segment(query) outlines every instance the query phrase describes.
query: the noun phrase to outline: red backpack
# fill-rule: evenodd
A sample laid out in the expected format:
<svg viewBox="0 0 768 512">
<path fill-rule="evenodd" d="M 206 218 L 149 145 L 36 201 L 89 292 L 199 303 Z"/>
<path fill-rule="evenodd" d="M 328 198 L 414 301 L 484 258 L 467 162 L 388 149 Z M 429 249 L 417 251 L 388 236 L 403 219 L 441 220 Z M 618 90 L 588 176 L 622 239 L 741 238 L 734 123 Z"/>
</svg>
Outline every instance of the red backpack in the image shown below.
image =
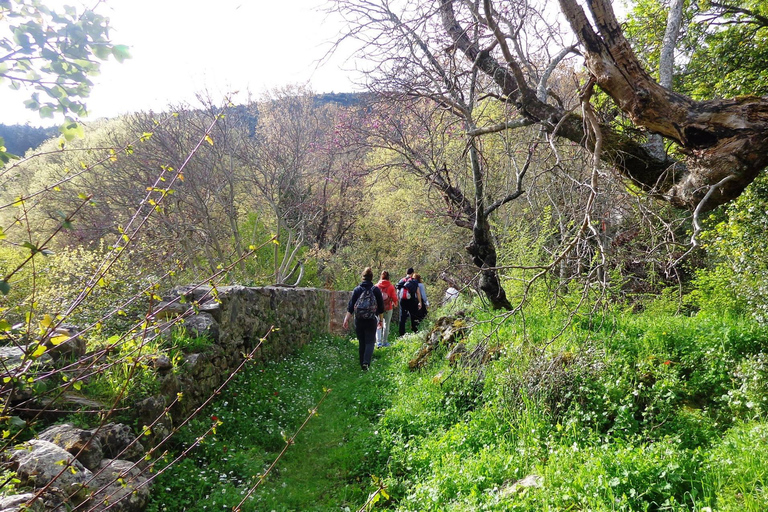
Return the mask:
<svg viewBox="0 0 768 512">
<path fill-rule="evenodd" d="M 394 298 L 389 295 L 385 290 L 386 286 L 382 285 L 380 287 L 380 283 L 377 283 L 377 287 L 381 290 L 383 300 L 384 308 L 385 312 L 394 308 Z"/>
<path fill-rule="evenodd" d="M 416 291 L 418 288 L 418 284 L 416 280 L 407 276 L 398 282 L 399 298 L 401 300 L 408 300 L 416 296 Z"/>
</svg>

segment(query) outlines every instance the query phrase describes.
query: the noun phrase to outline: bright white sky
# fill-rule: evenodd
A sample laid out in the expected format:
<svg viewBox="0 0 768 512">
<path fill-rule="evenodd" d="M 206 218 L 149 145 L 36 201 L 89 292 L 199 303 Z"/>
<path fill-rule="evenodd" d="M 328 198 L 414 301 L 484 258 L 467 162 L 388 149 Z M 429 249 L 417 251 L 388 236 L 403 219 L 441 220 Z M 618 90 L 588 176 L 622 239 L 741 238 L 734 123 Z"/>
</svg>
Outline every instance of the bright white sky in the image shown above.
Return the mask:
<svg viewBox="0 0 768 512">
<path fill-rule="evenodd" d="M 315 8 L 324 4 L 322 0 L 107 0 L 98 11 L 110 17 L 113 43 L 130 45 L 132 58 L 119 65 L 113 60 L 102 64 L 102 74 L 95 78 L 96 86 L 87 102 L 91 118 L 108 117 L 139 110 L 165 110 L 169 104 L 188 102 L 195 104 L 195 93 L 207 90 L 215 100 L 235 91 L 241 92 L 234 101 L 246 101 L 248 90 L 257 97 L 267 89 L 292 84 L 308 84 L 316 92 L 351 92 L 356 89 L 351 80 L 354 63 L 341 54 L 316 69 L 317 61 L 325 55 L 331 41 L 338 35 L 340 24 Z M 52 120 L 41 120 L 38 114 L 23 108 L 24 93 L 10 91 L 4 83 L 0 88 L 0 123 L 52 124 Z M 79 5 L 79 0 L 49 0 L 48 5 L 64 3 Z"/>
</svg>

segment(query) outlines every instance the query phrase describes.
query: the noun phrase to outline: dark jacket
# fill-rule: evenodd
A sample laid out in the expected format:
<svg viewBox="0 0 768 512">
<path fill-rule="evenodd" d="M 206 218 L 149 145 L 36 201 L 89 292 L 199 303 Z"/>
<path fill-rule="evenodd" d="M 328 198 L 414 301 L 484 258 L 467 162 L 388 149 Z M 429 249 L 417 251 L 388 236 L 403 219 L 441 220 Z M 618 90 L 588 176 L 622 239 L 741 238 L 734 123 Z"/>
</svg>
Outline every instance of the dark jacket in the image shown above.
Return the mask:
<svg viewBox="0 0 768 512">
<path fill-rule="evenodd" d="M 379 315 L 383 314 L 384 310 L 383 297 L 380 289 L 374 285 L 372 281 L 365 280 L 355 288 L 348 304 L 347 311 L 352 314 L 354 313 L 354 307 L 363 290 L 373 287 L 373 292 L 377 302 L 377 309 L 376 314 Z"/>
<path fill-rule="evenodd" d="M 399 297 L 400 301 L 414 301 L 418 302 L 418 294 L 419 288 L 417 280 L 411 277 L 405 276 L 397 283 L 396 288 L 398 292 L 402 290 L 403 287 L 407 288 L 411 295 L 411 299 L 403 299 Z"/>
</svg>

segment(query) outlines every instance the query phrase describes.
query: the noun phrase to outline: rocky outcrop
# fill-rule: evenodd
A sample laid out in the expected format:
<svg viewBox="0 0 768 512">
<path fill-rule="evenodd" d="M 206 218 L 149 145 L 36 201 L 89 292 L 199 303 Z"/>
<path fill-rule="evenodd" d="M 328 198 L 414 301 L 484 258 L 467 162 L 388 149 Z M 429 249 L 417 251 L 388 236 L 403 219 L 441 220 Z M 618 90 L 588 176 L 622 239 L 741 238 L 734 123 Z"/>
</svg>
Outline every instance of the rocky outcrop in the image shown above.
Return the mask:
<svg viewBox="0 0 768 512">
<path fill-rule="evenodd" d="M 31 505 L 26 505 L 35 498 L 35 494 L 31 493 L 25 493 L 17 495 L 9 496 L 0 498 L 0 512 L 17 512 L 23 510 L 26 512 L 42 512 L 46 509 L 44 503 L 40 500 L 33 501 Z"/>
<path fill-rule="evenodd" d="M 83 510 L 141 511 L 148 504 L 150 489 L 147 476 L 143 474 L 143 464 L 137 463 L 143 457 L 144 449 L 126 425 L 110 423 L 91 430 L 84 430 L 68 424 L 56 425 L 44 431 L 37 438 L 17 446 L 3 453 L 2 457 L 10 469 L 14 470 L 22 486 L 31 487 L 38 491 L 4 498 L 0 503 L 0 511 L 43 510 L 68 510 L 77 505 L 83 505 Z M 105 458 L 105 454 L 114 457 L 123 457 L 130 460 Z"/>
<path fill-rule="evenodd" d="M 89 470 L 97 469 L 103 457 L 103 452 L 100 439 L 94 435 L 91 431 L 79 429 L 68 424 L 63 424 L 54 426 L 42 432 L 38 437 L 39 440 L 51 442 L 62 448 L 75 457 Z"/>
<path fill-rule="evenodd" d="M 95 472 L 93 480 L 89 484 L 89 488 L 93 490 L 89 498 L 91 506 L 88 510 L 95 512 L 101 512 L 107 510 L 114 512 L 130 512 L 143 510 L 148 505 L 150 494 L 150 486 L 146 484 L 148 479 L 136 465 L 128 461 L 104 459 L 100 462 L 99 470 Z"/>
<path fill-rule="evenodd" d="M 462 312 L 458 312 L 455 316 L 447 316 L 439 318 L 432 329 L 427 335 L 424 343 L 411 361 L 409 361 L 409 369 L 414 370 L 422 368 L 428 363 L 433 353 L 441 347 L 447 347 L 448 351 L 447 357 L 452 364 L 456 364 L 466 352 L 466 346 L 459 341 L 469 332 L 469 328 Z"/>
<path fill-rule="evenodd" d="M 148 445 L 154 445 L 172 433 L 174 427 L 211 396 L 243 361 L 245 356 L 261 343 L 253 357 L 256 361 L 277 359 L 286 356 L 320 334 L 342 331 L 341 324 L 351 292 L 335 292 L 321 289 L 272 287 L 258 288 L 229 286 L 214 289 L 210 287 L 182 287 L 172 290 L 154 310 L 153 315 L 161 331 L 172 324 L 181 325 L 193 336 L 206 336 L 211 342 L 202 351 L 183 354 L 180 365 L 163 354 L 147 355 L 146 363 L 158 374 L 160 393 L 140 401 L 131 408 L 137 425 L 153 425 L 140 439 Z M 150 487 L 142 472 L 145 449 L 127 425 L 110 423 L 87 431 L 68 424 L 54 426 L 42 432 L 37 438 L 0 454 L 11 469 L 16 471 L 22 485 L 36 489 L 40 495 L 24 494 L 0 500 L 0 512 L 23 510 L 66 510 L 85 503 L 85 510 L 140 511 L 148 504 Z M 52 345 L 33 364 L 47 368 L 82 357 L 85 348 L 75 328 L 67 327 L 57 334 L 70 336 L 66 342 Z M 31 363 L 23 348 L 0 348 L 0 358 L 8 369 Z M 35 397 L 24 395 L 28 388 L 21 388 L 11 393 L 17 403 Z M 104 410 L 109 408 L 97 403 L 90 403 L 87 409 Z M 34 403 L 34 407 L 45 407 L 44 403 Z"/>
</svg>

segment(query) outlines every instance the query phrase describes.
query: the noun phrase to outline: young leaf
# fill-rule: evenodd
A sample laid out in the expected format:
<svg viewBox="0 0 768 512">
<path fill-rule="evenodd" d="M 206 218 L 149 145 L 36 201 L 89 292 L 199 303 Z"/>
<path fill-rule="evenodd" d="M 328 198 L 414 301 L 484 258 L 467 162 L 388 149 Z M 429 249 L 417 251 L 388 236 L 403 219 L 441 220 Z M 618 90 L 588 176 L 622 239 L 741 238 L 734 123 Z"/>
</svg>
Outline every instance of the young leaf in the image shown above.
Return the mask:
<svg viewBox="0 0 768 512">
<path fill-rule="evenodd" d="M 125 60 L 131 58 L 128 46 L 124 45 L 115 45 L 112 49 L 112 54 L 119 63 L 121 63 Z"/>
<path fill-rule="evenodd" d="M 37 347 L 34 351 L 30 356 L 31 358 L 36 359 L 43 355 L 46 350 L 46 346 L 41 344 L 37 346 Z"/>
<path fill-rule="evenodd" d="M 51 343 L 55 346 L 56 346 L 68 340 L 70 336 L 64 335 L 59 335 L 52 338 L 51 339 Z"/>
</svg>

